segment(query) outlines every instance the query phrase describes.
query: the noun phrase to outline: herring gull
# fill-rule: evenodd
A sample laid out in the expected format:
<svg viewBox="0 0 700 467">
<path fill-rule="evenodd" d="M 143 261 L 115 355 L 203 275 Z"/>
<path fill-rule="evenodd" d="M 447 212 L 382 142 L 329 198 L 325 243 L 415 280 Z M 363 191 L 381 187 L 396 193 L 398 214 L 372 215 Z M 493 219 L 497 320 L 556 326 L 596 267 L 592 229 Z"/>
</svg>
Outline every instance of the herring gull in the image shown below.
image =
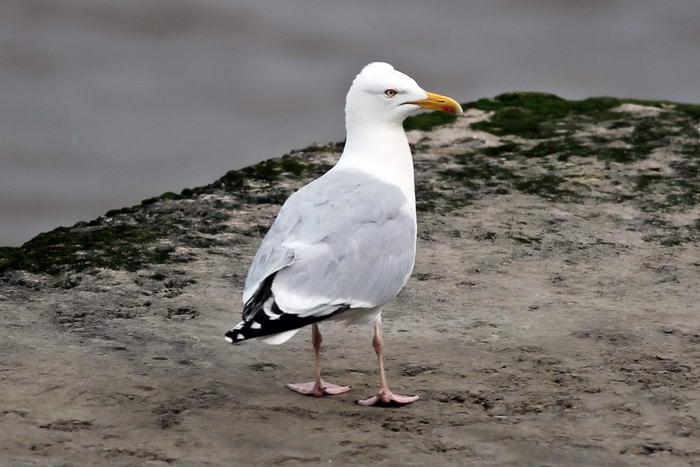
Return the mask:
<svg viewBox="0 0 700 467">
<path fill-rule="evenodd" d="M 330 383 L 321 378 L 320 351 L 322 340 L 318 322 L 329 319 L 371 324 L 374 328 L 373 344 L 380 371 L 380 388 L 376 395 L 357 402 L 362 405 L 409 404 L 419 397 L 393 394 L 388 387 L 384 370 L 381 319 L 382 307 L 393 299 L 407 282 L 413 269 L 416 251 L 416 216 L 413 163 L 408 141 L 402 125 L 405 118 L 422 108 L 460 114 L 461 106 L 451 98 L 425 91 L 411 78 L 386 63 L 374 62 L 364 67 L 354 80 L 346 96 L 345 116 L 347 137 L 342 155 L 336 165 L 322 176 L 303 187 L 288 198 L 261 244 L 249 270 L 244 289 L 242 321 L 225 334 L 230 344 L 257 337 L 270 344 L 283 344 L 305 326 L 312 325 L 312 342 L 315 358 L 315 380 L 307 383 L 287 384 L 288 388 L 299 393 L 316 396 L 342 394 L 351 388 Z"/>
</svg>

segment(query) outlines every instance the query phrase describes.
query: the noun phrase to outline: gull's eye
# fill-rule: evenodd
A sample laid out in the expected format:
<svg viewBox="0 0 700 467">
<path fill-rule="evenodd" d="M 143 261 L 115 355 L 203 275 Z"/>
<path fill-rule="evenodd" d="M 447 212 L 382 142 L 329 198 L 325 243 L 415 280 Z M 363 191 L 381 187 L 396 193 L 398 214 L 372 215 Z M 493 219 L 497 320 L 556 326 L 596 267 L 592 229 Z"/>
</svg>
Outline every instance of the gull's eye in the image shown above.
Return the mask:
<svg viewBox="0 0 700 467">
<path fill-rule="evenodd" d="M 392 98 L 398 94 L 398 91 L 394 89 L 388 89 L 384 91 L 385 96 L 389 98 Z"/>
</svg>

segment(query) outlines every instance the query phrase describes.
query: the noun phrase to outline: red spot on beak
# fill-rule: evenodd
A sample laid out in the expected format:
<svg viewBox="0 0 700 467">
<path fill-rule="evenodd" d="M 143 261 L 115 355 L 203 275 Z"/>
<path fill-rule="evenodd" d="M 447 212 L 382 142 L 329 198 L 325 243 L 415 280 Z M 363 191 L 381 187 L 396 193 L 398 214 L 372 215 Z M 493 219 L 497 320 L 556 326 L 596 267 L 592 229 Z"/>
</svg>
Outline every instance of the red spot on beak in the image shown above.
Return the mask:
<svg viewBox="0 0 700 467">
<path fill-rule="evenodd" d="M 452 107 L 448 106 L 444 106 L 443 109 L 444 112 L 449 113 L 456 113 L 456 110 Z"/>
</svg>

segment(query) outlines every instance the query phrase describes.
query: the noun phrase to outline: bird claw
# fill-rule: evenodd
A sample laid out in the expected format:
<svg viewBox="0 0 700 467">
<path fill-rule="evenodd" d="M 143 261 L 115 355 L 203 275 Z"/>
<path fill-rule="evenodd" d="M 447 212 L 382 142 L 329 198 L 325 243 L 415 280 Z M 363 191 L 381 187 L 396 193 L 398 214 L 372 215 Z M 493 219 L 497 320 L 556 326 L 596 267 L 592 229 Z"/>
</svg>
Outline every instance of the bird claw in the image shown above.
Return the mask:
<svg viewBox="0 0 700 467">
<path fill-rule="evenodd" d="M 406 396 L 394 394 L 387 388 L 381 388 L 378 394 L 369 398 L 357 401 L 358 404 L 364 406 L 391 406 L 393 405 L 400 406 L 409 404 L 419 399 L 419 396 Z"/>
<path fill-rule="evenodd" d="M 287 388 L 293 391 L 306 395 L 321 397 L 325 395 L 336 395 L 348 392 L 351 388 L 348 386 L 342 386 L 327 382 L 321 379 L 320 381 L 320 385 L 313 381 L 305 383 L 287 383 Z"/>
</svg>

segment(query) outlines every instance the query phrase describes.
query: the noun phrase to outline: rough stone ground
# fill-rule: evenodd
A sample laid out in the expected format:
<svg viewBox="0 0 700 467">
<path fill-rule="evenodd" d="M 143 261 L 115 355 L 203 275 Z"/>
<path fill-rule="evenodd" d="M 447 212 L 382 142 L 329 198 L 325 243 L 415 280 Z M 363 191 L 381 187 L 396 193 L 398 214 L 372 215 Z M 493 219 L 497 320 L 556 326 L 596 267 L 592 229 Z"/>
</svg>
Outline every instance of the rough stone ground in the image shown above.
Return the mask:
<svg viewBox="0 0 700 467">
<path fill-rule="evenodd" d="M 225 344 L 222 333 L 238 319 L 240 295 L 247 268 L 261 238 L 286 195 L 329 167 L 337 157 L 340 145 L 315 146 L 226 176 L 211 185 L 144 201 L 140 206 L 113 211 L 93 221 L 43 234 L 20 248 L 0 248 L 0 464 L 9 466 L 280 465 L 524 465 L 667 466 L 700 465 L 700 161 L 697 107 L 609 100 L 571 102 L 544 95 L 512 94 L 472 103 L 465 118 L 433 128 L 425 116 L 409 134 L 415 153 L 419 216 L 419 252 L 413 278 L 384 314 L 389 379 L 396 391 L 422 396 L 420 401 L 404 408 L 364 408 L 353 402 L 374 392 L 378 380 L 369 329 L 324 324 L 324 370 L 329 380 L 353 386 L 351 393 L 322 399 L 307 398 L 284 389 L 283 382 L 310 379 L 312 359 L 307 330 L 279 348 L 253 341 L 236 347 Z"/>
</svg>

